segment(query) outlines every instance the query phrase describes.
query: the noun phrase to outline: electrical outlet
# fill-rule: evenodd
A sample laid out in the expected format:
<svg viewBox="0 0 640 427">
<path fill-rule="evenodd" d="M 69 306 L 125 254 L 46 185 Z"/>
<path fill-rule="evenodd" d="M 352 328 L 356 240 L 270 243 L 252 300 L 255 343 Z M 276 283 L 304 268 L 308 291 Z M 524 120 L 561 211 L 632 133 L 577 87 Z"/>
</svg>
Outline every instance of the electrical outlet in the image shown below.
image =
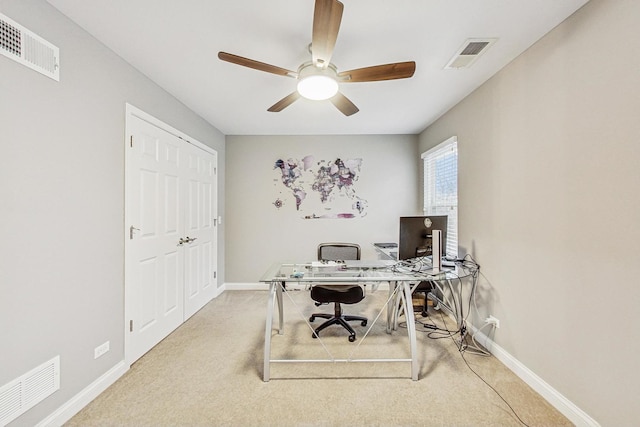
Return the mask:
<svg viewBox="0 0 640 427">
<path fill-rule="evenodd" d="M 485 321 L 486 323 L 494 325 L 496 328 L 500 328 L 500 323 L 499 319 L 498 319 L 492 315 L 489 315 L 489 317 L 485 319 Z"/>
<path fill-rule="evenodd" d="M 107 341 L 94 349 L 94 359 L 96 359 L 108 352 L 110 348 L 110 343 L 111 342 Z"/>
</svg>

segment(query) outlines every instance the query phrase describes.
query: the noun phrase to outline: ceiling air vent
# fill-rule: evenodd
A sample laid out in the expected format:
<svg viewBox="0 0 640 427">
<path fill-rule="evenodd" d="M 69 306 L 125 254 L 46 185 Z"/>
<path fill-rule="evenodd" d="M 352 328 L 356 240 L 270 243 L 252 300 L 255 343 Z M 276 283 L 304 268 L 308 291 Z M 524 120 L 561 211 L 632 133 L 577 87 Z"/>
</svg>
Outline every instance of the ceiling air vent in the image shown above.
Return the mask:
<svg viewBox="0 0 640 427">
<path fill-rule="evenodd" d="M 447 69 L 453 69 L 468 68 L 498 39 L 492 38 L 488 38 L 486 39 L 468 39 L 453 57 L 445 67 Z"/>
<path fill-rule="evenodd" d="M 5 56 L 14 60 L 59 82 L 59 48 L 58 48 L 4 15 L 0 14 L 0 53 Z"/>
</svg>

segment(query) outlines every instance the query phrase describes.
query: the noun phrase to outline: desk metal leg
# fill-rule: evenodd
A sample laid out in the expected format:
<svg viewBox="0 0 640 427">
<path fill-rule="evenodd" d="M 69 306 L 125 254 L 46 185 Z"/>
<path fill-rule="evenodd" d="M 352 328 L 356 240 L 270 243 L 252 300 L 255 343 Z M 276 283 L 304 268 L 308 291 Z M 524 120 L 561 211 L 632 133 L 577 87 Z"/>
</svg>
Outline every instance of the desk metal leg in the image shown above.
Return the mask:
<svg viewBox="0 0 640 427">
<path fill-rule="evenodd" d="M 459 313 L 457 320 L 457 326 L 460 333 L 460 341 L 461 349 L 464 345 L 466 333 L 466 326 L 464 322 L 465 317 L 464 312 L 464 304 L 462 300 L 462 283 L 458 280 L 458 296 L 456 297 L 453 291 L 454 288 L 451 280 L 447 279 L 448 286 L 452 290 L 452 294 L 456 308 L 456 313 Z"/>
<path fill-rule="evenodd" d="M 417 381 L 419 372 L 418 366 L 416 337 L 415 320 L 412 305 L 412 294 L 410 284 L 407 282 L 402 282 L 404 297 L 405 316 L 407 325 L 408 335 L 410 341 L 411 361 L 411 376 L 412 380 Z"/>
<path fill-rule="evenodd" d="M 279 287 L 279 283 L 270 282 L 269 295 L 267 305 L 267 310 L 265 331 L 264 344 L 264 355 L 263 378 L 263 382 L 268 382 L 270 378 L 270 358 L 271 340 L 273 320 L 274 303 L 276 287 Z M 281 305 L 279 312 L 282 312 Z"/>
<path fill-rule="evenodd" d="M 285 333 L 283 329 L 284 325 L 283 320 L 283 289 L 286 283 L 282 282 L 278 282 L 276 286 L 276 296 L 278 305 L 279 319 L 278 334 L 281 335 Z"/>
<path fill-rule="evenodd" d="M 389 306 L 388 304 L 389 309 L 387 317 L 388 322 L 387 325 L 387 334 L 398 329 L 399 319 L 401 310 L 403 314 L 407 304 L 403 302 L 405 297 L 403 296 L 404 288 L 396 282 L 389 282 L 390 289 L 389 296 L 390 294 Z M 410 282 L 410 287 L 412 294 L 415 289 L 415 285 L 412 289 Z"/>
<path fill-rule="evenodd" d="M 397 283 L 389 280 L 389 296 L 386 309 L 387 311 L 387 318 L 386 331 L 389 335 L 392 331 L 392 325 L 395 321 L 396 312 L 395 314 L 396 307 L 395 298 L 393 295 L 397 287 Z"/>
<path fill-rule="evenodd" d="M 285 283 L 274 281 L 269 284 L 269 293 L 267 305 L 267 314 L 265 324 L 264 351 L 263 374 L 263 381 L 267 383 L 270 379 L 271 347 L 271 342 L 273 330 L 273 320 L 275 305 L 277 300 L 279 315 L 279 334 L 283 334 L 283 292 L 286 291 L 282 288 Z M 396 305 L 395 298 L 401 297 L 405 307 L 410 307 L 412 299 L 412 290 L 409 282 L 403 282 L 399 285 L 397 281 L 390 284 L 390 292 L 401 292 L 387 302 L 387 317 L 388 321 L 387 330 L 390 331 L 389 325 L 397 320 L 394 317 L 397 309 Z M 405 310 L 407 325 L 408 337 L 410 345 L 411 360 L 411 379 L 417 382 L 419 374 L 415 322 L 413 310 Z M 392 359 L 392 361 L 410 361 L 407 359 Z M 349 359 L 348 361 L 375 361 L 373 360 L 353 360 Z M 283 362 L 280 360 L 274 360 L 274 362 Z M 316 360 L 319 362 L 325 360 Z M 401 285 L 401 289 L 397 288 Z"/>
</svg>

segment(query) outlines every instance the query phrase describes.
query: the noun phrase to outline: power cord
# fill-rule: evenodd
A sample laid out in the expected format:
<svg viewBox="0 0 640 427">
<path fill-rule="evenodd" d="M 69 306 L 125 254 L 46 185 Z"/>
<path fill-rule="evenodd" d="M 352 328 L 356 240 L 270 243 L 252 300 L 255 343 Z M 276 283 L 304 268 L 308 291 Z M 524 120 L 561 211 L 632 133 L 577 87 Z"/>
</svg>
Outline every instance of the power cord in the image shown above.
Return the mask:
<svg viewBox="0 0 640 427">
<path fill-rule="evenodd" d="M 529 425 L 522 420 L 518 414 L 505 398 L 491 385 L 478 374 L 469 364 L 464 356 L 464 352 L 460 352 L 462 359 L 470 370 L 484 383 L 506 404 L 517 419 L 523 426 L 529 427 Z"/>
<path fill-rule="evenodd" d="M 445 322 L 445 327 L 441 327 L 435 324 L 432 320 L 431 323 L 425 323 L 416 317 L 415 322 L 424 327 L 421 329 L 417 327 L 415 332 L 426 333 L 428 338 L 433 339 L 439 339 L 452 337 L 457 335 L 461 332 L 458 330 L 449 330 L 446 326 Z M 398 322 L 398 327 L 406 328 L 407 324 L 406 321 Z M 430 321 L 432 319 L 429 317 Z"/>
<path fill-rule="evenodd" d="M 468 350 L 468 346 L 466 346 L 461 342 L 460 346 L 458 346 L 452 335 L 451 338 L 455 345 L 457 346 L 462 359 L 471 372 L 475 375 L 497 395 L 508 407 L 520 423 L 526 427 L 529 427 L 529 425 L 523 421 L 515 410 L 503 396 L 499 392 L 471 367 L 465 357 L 466 350 Z M 475 337 L 472 335 L 472 341 L 474 342 L 475 348 L 471 353 L 472 354 L 488 357 L 492 355 L 488 351 L 481 349 L 475 341 Z M 479 331 L 486 326 L 489 326 L 487 324 L 477 330 Z M 442 313 L 440 313 L 443 322 L 444 322 L 444 318 Z M 480 353 L 476 353 L 475 351 L 480 351 Z"/>
<path fill-rule="evenodd" d="M 466 345 L 461 338 L 460 345 L 454 337 L 462 333 L 461 329 L 452 331 L 447 328 L 443 328 L 436 325 L 433 321 L 429 324 L 416 319 L 416 323 L 420 324 L 432 330 L 427 331 L 415 329 L 420 332 L 426 332 L 429 339 L 437 339 L 450 338 L 458 350 L 463 360 L 470 371 L 475 375 L 497 395 L 508 407 L 520 423 L 526 427 L 530 426 L 523 421 L 515 410 L 503 396 L 490 384 L 471 367 L 465 357 L 465 353 L 468 352 L 471 354 L 486 357 L 492 356 L 489 352 L 481 348 L 475 340 L 475 334 L 472 335 L 473 346 Z M 443 313 L 440 312 L 442 322 L 446 327 L 446 322 Z M 399 327 L 406 328 L 406 321 L 398 324 Z M 477 330 L 479 331 L 490 324 L 487 324 Z"/>
<path fill-rule="evenodd" d="M 472 301 L 474 301 L 474 307 L 478 310 L 475 299 L 476 295 L 476 285 L 479 274 L 485 277 L 480 271 L 480 266 L 469 253 L 461 259 L 454 260 L 458 263 L 472 271 L 472 287 L 466 314 L 459 324 L 460 329 L 452 331 L 447 328 L 443 313 L 439 311 L 444 328 L 437 326 L 430 317 L 431 323 L 424 323 L 417 319 L 416 322 L 431 330 L 428 331 L 421 330 L 420 332 L 427 332 L 427 336 L 431 339 L 435 339 L 450 338 L 457 347 L 462 359 L 470 371 L 476 376 L 496 394 L 508 407 L 520 423 L 526 427 L 530 427 L 521 418 L 515 410 L 503 396 L 499 392 L 471 367 L 465 357 L 465 352 L 475 355 L 487 357 L 492 356 L 489 352 L 477 343 L 475 339 L 475 333 L 471 334 L 472 346 L 465 343 L 467 317 L 470 315 Z M 394 266 L 394 270 L 407 269 L 414 271 L 419 271 L 424 265 L 423 257 L 405 262 L 399 262 Z M 406 327 L 406 321 L 399 323 L 399 327 Z M 485 324 L 476 331 L 477 333 L 490 324 Z M 455 336 L 460 335 L 460 343 L 456 342 Z"/>
</svg>

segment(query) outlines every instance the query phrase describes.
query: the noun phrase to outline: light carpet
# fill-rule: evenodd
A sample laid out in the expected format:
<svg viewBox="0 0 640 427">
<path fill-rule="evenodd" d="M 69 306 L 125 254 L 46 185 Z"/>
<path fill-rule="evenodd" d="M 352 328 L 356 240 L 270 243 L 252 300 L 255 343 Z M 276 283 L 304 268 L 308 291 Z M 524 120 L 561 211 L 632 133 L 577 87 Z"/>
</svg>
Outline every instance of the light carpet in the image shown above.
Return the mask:
<svg viewBox="0 0 640 427">
<path fill-rule="evenodd" d="M 518 418 L 530 426 L 568 426 L 572 423 L 496 359 L 460 352 L 452 338 L 433 339 L 422 325 L 417 325 L 420 369 L 419 381 L 410 380 L 410 363 L 371 363 L 271 364 L 271 381 L 263 382 L 263 349 L 267 291 L 227 291 L 211 302 L 135 363 L 127 373 L 68 422 L 67 426 L 440 426 L 525 426 Z M 285 335 L 273 331 L 272 358 L 327 358 L 327 350 L 336 358 L 409 357 L 406 329 L 400 328 L 390 335 L 385 332 L 385 315 L 381 316 L 364 339 L 366 328 L 355 322 L 358 339 L 353 343 L 348 342 L 346 330 L 334 325 L 321 333 L 322 340 L 313 339 L 306 320 L 312 312 L 332 312 L 332 306 L 315 307 L 306 291 L 293 291 L 285 301 Z M 369 292 L 362 303 L 345 307 L 345 312 L 366 315 L 372 322 L 377 313 L 376 306 L 385 303 L 387 291 Z M 444 328 L 443 319 L 453 328 L 450 322 L 433 309 L 428 318 Z M 467 366 L 464 360 L 509 403 L 513 410 Z"/>
</svg>

